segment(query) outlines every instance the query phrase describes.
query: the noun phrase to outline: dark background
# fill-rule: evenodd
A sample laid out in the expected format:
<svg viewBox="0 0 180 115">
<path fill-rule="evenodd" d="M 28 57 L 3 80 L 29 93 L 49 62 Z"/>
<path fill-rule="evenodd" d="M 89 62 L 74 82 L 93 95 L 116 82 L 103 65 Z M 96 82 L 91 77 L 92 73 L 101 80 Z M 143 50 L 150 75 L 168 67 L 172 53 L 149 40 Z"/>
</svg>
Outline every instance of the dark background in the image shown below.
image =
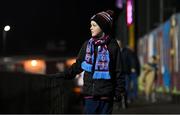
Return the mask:
<svg viewBox="0 0 180 115">
<path fill-rule="evenodd" d="M 98 12 L 104 10 L 111 9 L 118 10 L 115 6 L 115 0 L 5 0 L 0 2 L 0 55 L 6 54 L 7 55 L 45 54 L 61 55 L 66 56 L 76 56 L 81 46 L 84 41 L 90 38 L 90 34 L 89 27 L 90 29 L 90 24 L 89 20 L 92 15 Z M 161 0 L 134 0 L 134 4 L 135 28 L 135 40 L 151 31 L 153 29 L 157 27 L 162 23 L 160 20 L 160 13 L 163 13 L 163 22 L 170 18 L 171 15 L 180 11 L 180 0 L 163 0 L 163 12 L 160 12 L 160 4 Z M 7 33 L 6 42 L 6 50 L 4 53 L 2 50 L 2 33 L 4 25 L 11 25 L 11 30 Z M 126 24 L 121 21 L 117 31 L 125 27 L 120 27 Z M 116 12 L 118 16 L 121 12 Z M 124 14 L 122 17 L 126 15 Z"/>
<path fill-rule="evenodd" d="M 0 31 L 4 31 L 3 30 L 4 25 L 11 25 L 11 30 L 7 33 L 6 46 L 6 54 L 12 55 L 23 54 L 38 54 L 47 52 L 47 43 L 53 43 L 55 48 L 54 49 L 58 49 L 58 47 L 61 47 L 60 49 L 64 51 L 68 54 L 75 55 L 80 48 L 82 43 L 90 37 L 90 30 L 89 32 L 90 25 L 89 20 L 91 16 L 99 11 L 103 10 L 112 9 L 114 6 L 114 2 L 111 0 L 53 0 L 5 0 L 1 1 L 0 14 Z M 1 51 L 2 53 L 2 45 L 0 45 Z M 0 40 L 0 44 L 2 44 L 2 39 Z M 49 48 L 52 52 L 53 48 Z M 2 32 L 1 33 L 1 38 L 2 38 Z M 62 48 L 62 43 L 64 45 Z"/>
<path fill-rule="evenodd" d="M 150 32 L 151 30 L 156 28 L 171 17 L 173 13 L 179 13 L 180 11 L 180 0 L 135 0 L 136 17 L 135 20 L 136 18 L 137 29 L 136 33 L 138 38 L 141 37 L 146 34 Z M 163 4 L 163 8 L 161 9 L 160 10 L 161 3 Z M 163 16 L 161 22 L 161 18 L 160 14 L 164 15 Z"/>
</svg>

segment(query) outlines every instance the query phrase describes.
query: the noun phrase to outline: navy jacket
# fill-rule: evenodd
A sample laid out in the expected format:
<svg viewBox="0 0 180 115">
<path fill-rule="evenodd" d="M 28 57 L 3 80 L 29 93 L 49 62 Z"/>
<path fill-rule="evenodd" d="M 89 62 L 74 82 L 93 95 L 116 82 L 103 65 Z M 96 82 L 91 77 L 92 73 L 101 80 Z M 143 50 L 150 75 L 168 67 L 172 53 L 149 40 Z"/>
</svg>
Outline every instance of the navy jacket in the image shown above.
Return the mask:
<svg viewBox="0 0 180 115">
<path fill-rule="evenodd" d="M 122 74 L 122 62 L 120 49 L 115 39 L 110 39 L 107 45 L 110 55 L 109 70 L 111 78 L 110 80 L 101 79 L 97 80 L 93 79 L 93 73 L 91 72 L 84 72 L 84 81 L 83 90 L 83 94 L 87 96 L 106 96 L 108 97 L 119 96 L 125 92 L 125 80 L 123 75 Z M 86 52 L 86 49 L 88 41 L 86 41 L 83 45 L 78 55 L 75 63 L 68 69 L 64 72 L 63 76 L 65 76 L 65 78 L 71 79 L 75 77 L 75 76 L 83 71 L 81 67 L 81 63 L 84 61 Z M 95 48 L 96 50 L 96 47 Z"/>
</svg>

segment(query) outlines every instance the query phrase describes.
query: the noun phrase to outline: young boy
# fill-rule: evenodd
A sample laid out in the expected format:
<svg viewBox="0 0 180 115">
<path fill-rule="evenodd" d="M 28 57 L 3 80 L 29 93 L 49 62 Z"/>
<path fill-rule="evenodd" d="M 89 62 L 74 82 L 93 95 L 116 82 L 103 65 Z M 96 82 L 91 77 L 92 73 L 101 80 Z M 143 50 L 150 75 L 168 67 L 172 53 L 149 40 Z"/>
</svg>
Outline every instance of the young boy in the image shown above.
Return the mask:
<svg viewBox="0 0 180 115">
<path fill-rule="evenodd" d="M 91 22 L 91 26 L 90 28 L 92 37 L 87 41 L 84 43 L 78 55 L 75 63 L 68 69 L 64 72 L 55 74 L 56 77 L 63 77 L 68 79 L 72 79 L 73 78 L 78 74 L 84 71 L 84 83 L 83 87 L 84 101 L 84 109 L 85 113 L 90 114 L 107 114 L 112 113 L 113 107 L 113 99 L 114 97 L 118 100 L 121 96 L 125 94 L 125 81 L 123 76 L 122 75 L 122 66 L 121 53 L 118 45 L 115 39 L 112 39 L 111 36 L 113 21 L 113 11 L 109 10 L 107 12 L 103 11 L 98 13 L 91 17 L 90 22 Z"/>
</svg>

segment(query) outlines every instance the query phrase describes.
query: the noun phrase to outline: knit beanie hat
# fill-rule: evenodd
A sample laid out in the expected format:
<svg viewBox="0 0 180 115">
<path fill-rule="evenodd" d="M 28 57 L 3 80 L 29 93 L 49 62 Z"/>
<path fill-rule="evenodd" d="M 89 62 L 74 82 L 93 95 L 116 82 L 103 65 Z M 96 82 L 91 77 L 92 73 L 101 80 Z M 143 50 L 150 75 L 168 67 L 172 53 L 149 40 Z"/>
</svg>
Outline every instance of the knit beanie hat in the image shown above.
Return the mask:
<svg viewBox="0 0 180 115">
<path fill-rule="evenodd" d="M 106 10 L 108 11 L 103 11 L 98 13 L 91 17 L 91 21 L 95 21 L 97 23 L 104 33 L 109 34 L 110 34 L 112 28 L 113 20 L 113 13 L 115 13 L 111 10 Z"/>
</svg>

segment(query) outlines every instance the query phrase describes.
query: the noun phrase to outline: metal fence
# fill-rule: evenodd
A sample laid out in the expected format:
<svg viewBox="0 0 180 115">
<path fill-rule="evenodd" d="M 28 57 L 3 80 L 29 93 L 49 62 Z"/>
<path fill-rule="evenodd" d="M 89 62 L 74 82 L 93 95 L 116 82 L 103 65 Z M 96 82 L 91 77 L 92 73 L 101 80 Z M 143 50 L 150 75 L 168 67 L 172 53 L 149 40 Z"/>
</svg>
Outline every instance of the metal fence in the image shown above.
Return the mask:
<svg viewBox="0 0 180 115">
<path fill-rule="evenodd" d="M 75 87 L 74 80 L 52 79 L 47 78 L 47 76 L 43 75 L 38 75 L 21 73 L 17 72 L 0 72 L 0 113 L 81 113 L 82 111 L 81 105 L 82 103 L 81 98 L 80 96 L 73 93 L 73 88 Z"/>
</svg>

